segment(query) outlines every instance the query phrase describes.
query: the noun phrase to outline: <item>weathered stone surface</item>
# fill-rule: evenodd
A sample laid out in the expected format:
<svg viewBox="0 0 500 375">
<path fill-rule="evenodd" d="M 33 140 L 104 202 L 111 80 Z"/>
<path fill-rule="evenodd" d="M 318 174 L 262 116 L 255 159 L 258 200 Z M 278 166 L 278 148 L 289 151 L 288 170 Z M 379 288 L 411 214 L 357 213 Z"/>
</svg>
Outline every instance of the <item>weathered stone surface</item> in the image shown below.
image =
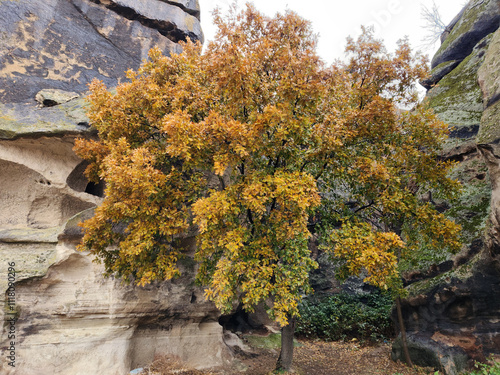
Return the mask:
<svg viewBox="0 0 500 375">
<path fill-rule="evenodd" d="M 487 240 L 490 253 L 497 265 L 500 273 L 500 148 L 498 143 L 492 143 L 488 144 L 480 144 L 478 147 L 485 160 L 489 170 L 491 184 L 492 188 L 491 201 L 490 205 L 491 205 L 490 225 L 487 237 Z M 496 125 L 500 124 L 500 117 L 496 117 Z"/>
<path fill-rule="evenodd" d="M 425 79 L 420 82 L 423 87 L 429 90 L 441 80 L 445 76 L 449 73 L 459 65 L 461 61 L 451 60 L 453 61 L 446 61 L 432 69 L 430 78 Z"/>
<path fill-rule="evenodd" d="M 72 245 L 61 242 L 57 246 L 51 245 L 37 251 L 26 246 L 27 254 L 11 246 L 7 259 L 14 261 L 19 270 L 19 280 L 16 285 L 16 301 L 18 320 L 16 326 L 18 338 L 16 349 L 20 354 L 14 372 L 2 361 L 2 374 L 70 374 L 74 375 L 103 374 L 126 374 L 130 369 L 150 364 L 155 355 L 176 355 L 189 364 L 200 368 L 220 364 L 229 355 L 222 339 L 222 328 L 217 321 L 218 312 L 212 304 L 204 301 L 203 291 L 192 284 L 193 269 L 188 262 L 183 267 L 183 277 L 172 282 L 155 284 L 143 288 L 122 285 L 120 281 L 102 277 L 102 266 L 94 264 L 86 254 L 76 253 Z M 48 258 L 38 269 L 24 269 L 25 265 L 38 263 L 23 260 L 23 256 Z M 6 279 L 4 272 L 0 270 L 2 281 Z"/>
<path fill-rule="evenodd" d="M 449 375 L 458 375 L 461 371 L 467 367 L 469 358 L 465 352 L 461 349 L 443 342 L 439 341 L 439 337 L 434 336 L 432 337 L 420 336 L 417 334 L 409 334 L 407 338 L 409 352 L 414 364 L 423 367 L 428 367 L 440 369 L 445 373 Z M 403 358 L 403 352 L 401 336 L 399 336 L 395 342 L 392 349 L 391 357 L 394 361 Z"/>
<path fill-rule="evenodd" d="M 40 229 L 12 229 L 0 230 L 0 242 L 7 243 L 58 243 L 58 236 L 60 231 L 60 227 L 50 227 L 52 228 Z"/>
<path fill-rule="evenodd" d="M 72 137 L 44 138 L 0 141 L 0 178 L 3 182 L 0 203 L 0 258 L 16 264 L 16 279 L 17 349 L 20 354 L 14 371 L 3 361 L 1 373 L 26 375 L 37 374 L 82 374 L 96 373 L 123 374 L 131 368 L 147 365 L 156 354 L 175 354 L 193 366 L 205 367 L 219 364 L 229 355 L 222 340 L 222 328 L 217 321 L 218 313 L 213 305 L 204 301 L 203 291 L 193 286 L 194 263 L 188 259 L 183 263 L 184 277 L 173 282 L 142 288 L 121 285 L 118 280 L 104 279 L 102 266 L 93 264 L 89 255 L 76 253 L 74 247 L 81 235 L 77 222 L 90 216 L 92 208 L 71 218 L 72 215 L 96 204 L 100 198 L 70 189 L 68 183 L 84 187 L 85 178 L 72 172 L 81 162 L 71 151 Z M 7 289 L 7 267 L 0 269 L 0 288 Z M 2 318 L 11 316 L 2 309 Z M 2 345 L 7 341 L 3 330 Z M 70 181 L 72 177 L 83 181 Z"/>
<path fill-rule="evenodd" d="M 195 16 L 199 19 L 200 17 L 200 8 L 199 1 L 197 0 L 163 0 L 166 2 L 180 7 L 187 12 Z"/>
<path fill-rule="evenodd" d="M 137 19 L 143 24 L 153 27 L 173 41 L 185 40 L 189 37 L 192 41 L 199 40 L 202 35 L 201 27 L 198 19 L 183 11 L 182 8 L 176 5 L 188 4 L 188 1 L 178 2 L 164 2 L 160 0 L 112 0 L 108 2 L 100 1 L 106 4 L 108 8 L 131 19 Z M 200 41 L 203 42 L 202 36 Z"/>
<path fill-rule="evenodd" d="M 469 252 L 456 258 L 452 269 L 437 276 L 414 283 L 408 287 L 411 296 L 403 301 L 402 308 L 408 334 L 412 361 L 423 366 L 430 366 L 442 371 L 447 375 L 455 375 L 475 361 L 484 361 L 490 353 L 498 354 L 500 346 L 500 301 L 496 297 L 500 291 L 500 269 L 498 261 L 493 261 L 487 249 L 481 242 L 477 242 Z M 405 360 L 398 339 L 393 346 L 393 359 Z"/>
<path fill-rule="evenodd" d="M 446 61 L 458 60 L 462 60 L 471 54 L 473 48 L 484 36 L 497 30 L 500 24 L 500 1 L 496 0 L 471 0 L 461 16 L 452 29 L 449 35 L 445 38 L 443 43 L 440 48 L 436 53 L 432 61 L 432 69 Z"/>
<path fill-rule="evenodd" d="M 479 248 L 479 252 L 465 263 L 460 265 L 456 261 L 454 269 L 444 273 L 437 277 L 412 284 L 409 288 L 410 296 L 405 302 L 403 306 L 404 313 L 407 318 L 407 329 L 411 332 L 430 334 L 437 336 L 441 335 L 453 337 L 473 337 L 474 346 L 462 346 L 457 338 L 454 346 L 461 347 L 468 353 L 471 358 L 484 359 L 485 354 L 498 352 L 500 340 L 500 323 L 498 319 L 500 312 L 500 301 L 496 298 L 492 298 L 500 293 L 500 284 L 499 269 L 486 253 Z M 469 343 L 470 339 L 463 342 Z"/>
<path fill-rule="evenodd" d="M 491 188 L 488 169 L 481 155 L 477 150 L 475 144 L 472 149 L 457 150 L 451 159 L 460 162 L 451 170 L 450 177 L 457 179 L 462 183 L 462 192 L 445 213 L 462 226 L 462 239 L 465 245 L 468 246 L 478 239 L 482 238 L 486 229 L 490 213 L 490 206 Z"/>
<path fill-rule="evenodd" d="M 490 43 L 484 62 L 478 72 L 478 81 L 483 93 L 483 101 L 486 108 L 493 105 L 500 100 L 500 58 L 499 60 L 500 52 L 500 31 L 496 31 Z"/>
<path fill-rule="evenodd" d="M 43 89 L 58 89 L 83 93 L 87 90 L 87 84 L 94 78 L 102 80 L 109 86 L 115 86 L 119 79 L 124 79 L 124 72 L 131 68 L 138 68 L 150 48 L 156 45 L 166 53 L 180 52 L 180 47 L 157 30 L 138 21 L 127 19 L 112 11 L 89 0 L 48 0 L 44 1 L 28 0 L 7 0 L 0 2 L 0 95 L 0 103 L 21 103 L 34 101 L 36 93 Z M 192 16 L 175 7 L 188 17 Z"/>
<path fill-rule="evenodd" d="M 45 276 L 49 267 L 57 260 L 56 243 L 49 243 L 41 241 L 31 242 L 7 243 L 2 241 L 0 244 L 0 257 L 4 262 L 15 262 L 16 276 L 16 281 L 37 277 Z M 0 286 L 4 292 L 7 288 L 7 270 L 6 263 L 4 264 L 0 272 L 1 277 L 0 282 Z M 4 317 L 3 310 L 0 316 Z M 4 333 L 2 332 L 2 340 Z M 16 306 L 20 306 L 18 303 Z"/>
<path fill-rule="evenodd" d="M 50 107 L 40 108 L 33 103 L 26 104 L 18 103 L 14 103 L 0 104 L 0 139 L 14 139 L 23 136 L 27 137 L 54 136 L 60 136 L 72 134 L 83 134 L 89 131 L 88 119 L 85 113 L 85 100 L 81 98 L 58 105 Z"/>
<path fill-rule="evenodd" d="M 77 192 L 67 187 L 66 178 L 80 161 L 71 151 L 72 144 L 70 138 L 62 139 L 35 139 L 0 142 L 0 178 L 2 185 L 0 204 L 0 229 L 45 229 L 58 227 L 75 214 L 98 203 L 100 198 L 81 192 Z"/>
<path fill-rule="evenodd" d="M 478 144 L 486 144 L 495 142 L 500 139 L 500 127 L 499 123 L 500 115 L 500 101 L 497 102 L 490 106 L 485 109 L 482 116 L 480 130 L 476 140 Z"/>
<path fill-rule="evenodd" d="M 79 97 L 78 93 L 72 92 L 68 92 L 63 90 L 53 89 L 45 89 L 40 91 L 36 94 L 35 99 L 40 105 L 45 107 L 49 107 L 64 103 Z"/>
<path fill-rule="evenodd" d="M 58 0 L 0 0 L 0 223 L 0 257 L 5 263 L 0 269 L 0 289 L 4 294 L 8 286 L 8 262 L 16 264 L 15 303 L 2 300 L 0 319 L 16 318 L 16 367 L 10 367 L 4 359 L 0 365 L 0 374 L 50 375 L 126 374 L 130 369 L 150 364 L 155 355 L 176 355 L 193 367 L 208 367 L 221 364 L 230 353 L 223 341 L 222 327 L 217 321 L 219 313 L 214 305 L 205 301 L 202 289 L 193 285 L 194 262 L 188 258 L 182 261 L 183 276 L 179 279 L 142 288 L 124 285 L 118 280 L 103 277 L 103 266 L 93 263 L 89 255 L 76 252 L 75 247 L 82 235 L 78 222 L 92 216 L 94 207 L 101 201 L 103 186 L 90 184 L 83 174 L 86 165 L 72 150 L 76 136 L 95 137 L 89 127 L 83 98 L 91 79 L 98 78 L 111 88 L 124 78 L 124 71 L 138 68 L 150 48 L 156 45 L 166 54 L 182 51 L 177 40 L 188 38 L 203 39 L 199 23 L 199 5 L 197 0 L 136 1 Z M 5 329 L 0 336 L 3 359 L 10 342 Z"/>
<path fill-rule="evenodd" d="M 94 214 L 95 207 L 92 207 L 77 214 L 71 218 L 67 221 L 62 229 L 58 233 L 58 240 L 63 241 L 67 243 L 78 243 L 83 235 L 83 230 L 79 224 L 84 221 L 90 219 Z"/>
<path fill-rule="evenodd" d="M 429 103 L 441 119 L 454 127 L 454 131 L 458 130 L 462 127 L 469 127 L 473 125 L 479 125 L 483 110 L 482 100 L 483 96 L 479 85 L 477 82 L 477 72 L 484 60 L 485 52 L 487 50 L 491 35 L 482 39 L 473 49 L 470 55 L 465 58 L 458 66 L 440 80 L 438 84 L 428 92 Z M 460 137 L 454 138 L 471 138 L 471 136 Z M 472 137 L 476 136 L 473 132 Z M 476 133 L 479 127 L 477 126 Z"/>
<path fill-rule="evenodd" d="M 447 39 L 451 32 L 458 22 L 462 17 L 464 13 L 468 8 L 468 4 L 462 8 L 462 9 L 453 19 L 446 27 L 444 32 L 440 35 L 440 40 L 442 44 Z"/>
<path fill-rule="evenodd" d="M 498 28 L 498 1 L 477 0 L 469 2 L 433 61 L 435 74 L 453 61 L 462 60 L 459 65 L 442 77 L 437 84 L 428 92 L 429 102 L 440 118 L 453 126 L 443 157 L 460 163 L 451 171 L 451 176 L 460 180 L 464 187 L 462 196 L 446 210 L 446 214 L 462 225 L 464 246 L 457 256 L 424 272 L 410 274 L 406 280 L 410 296 L 402 303 L 403 315 L 407 328 L 412 359 L 417 364 L 434 367 L 448 375 L 455 374 L 475 360 L 483 360 L 491 353 L 500 354 L 500 237 L 500 108 L 498 99 L 500 66 L 498 62 L 500 31 L 492 32 Z M 403 359 L 399 342 L 395 343 L 392 358 Z"/>
<path fill-rule="evenodd" d="M 456 178 L 463 183 L 463 193 L 454 203 L 446 213 L 462 226 L 464 243 L 469 244 L 483 235 L 489 217 L 491 188 L 487 168 L 481 156 L 477 151 L 475 141 L 483 114 L 483 95 L 477 80 L 477 73 L 485 58 L 492 35 L 488 35 L 479 42 L 472 51 L 471 55 L 465 58 L 461 63 L 442 78 L 428 93 L 429 103 L 440 119 L 448 123 L 451 128 L 450 137 L 445 146 L 444 153 L 445 158 L 460 162 L 451 172 L 451 177 Z"/>
</svg>

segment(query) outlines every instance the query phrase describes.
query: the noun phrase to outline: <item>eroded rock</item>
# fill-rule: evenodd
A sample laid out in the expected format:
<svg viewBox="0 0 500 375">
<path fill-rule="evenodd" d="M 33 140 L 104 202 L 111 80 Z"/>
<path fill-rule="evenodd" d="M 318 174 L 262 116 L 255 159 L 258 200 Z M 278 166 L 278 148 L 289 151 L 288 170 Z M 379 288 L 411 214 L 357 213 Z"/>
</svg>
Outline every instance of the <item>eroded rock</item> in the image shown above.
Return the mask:
<svg viewBox="0 0 500 375">
<path fill-rule="evenodd" d="M 197 18 L 184 10 L 196 8 L 196 4 L 193 4 L 189 1 L 174 1 L 166 2 L 159 0 L 100 0 L 99 2 L 106 6 L 107 8 L 128 19 L 136 20 L 144 26 L 158 30 L 161 34 L 167 37 L 174 42 L 183 41 L 189 38 L 193 41 L 199 40 L 203 42 L 201 27 L 199 21 L 199 13 Z"/>
<path fill-rule="evenodd" d="M 416 364 L 433 367 L 448 375 L 457 374 L 476 360 L 483 361 L 490 354 L 500 354 L 500 237 L 500 149 L 498 145 L 500 138 L 500 113 L 498 105 L 498 84 L 499 66 L 498 42 L 500 38 L 499 1 L 477 0 L 470 2 L 454 21 L 455 25 L 444 41 L 433 61 L 435 86 L 428 91 L 429 102 L 439 117 L 451 125 L 451 138 L 445 148 L 443 158 L 459 162 L 450 175 L 460 180 L 464 187 L 462 196 L 447 209 L 447 214 L 462 225 L 464 246 L 457 256 L 424 272 L 410 274 L 407 278 L 409 297 L 402 302 L 403 314 L 408 333 L 410 352 L 413 360 Z M 394 345 L 393 358 L 404 360 L 399 339 Z M 440 78 L 440 70 L 455 64 L 458 59 L 459 64 Z"/>
<path fill-rule="evenodd" d="M 35 99 L 41 106 L 46 107 L 50 107 L 70 101 L 79 97 L 78 93 L 72 92 L 68 92 L 63 90 L 53 89 L 45 89 L 40 91 L 36 94 Z"/>
<path fill-rule="evenodd" d="M 222 338 L 222 328 L 217 321 L 218 312 L 212 304 L 204 301 L 202 290 L 192 286 L 192 269 L 183 266 L 184 276 L 180 279 L 167 283 L 159 283 L 142 288 L 122 285 L 120 281 L 102 277 L 102 266 L 94 264 L 88 255 L 74 252 L 74 246 L 59 242 L 30 255 L 52 257 L 57 260 L 45 270 L 32 270 L 32 276 L 17 283 L 16 289 L 18 312 L 18 342 L 16 349 L 21 354 L 15 373 L 4 365 L 2 373 L 37 374 L 72 374 L 76 375 L 101 374 L 125 374 L 131 369 L 148 365 L 156 355 L 174 355 L 193 366 L 201 368 L 220 364 L 229 355 Z M 194 295 L 198 302 L 192 303 Z"/>
<path fill-rule="evenodd" d="M 500 2 L 497 0 L 471 0 L 463 11 L 449 33 L 445 38 L 441 46 L 432 59 L 432 69 L 445 62 L 455 60 L 462 60 L 471 54 L 474 47 L 484 36 L 496 31 L 500 23 Z"/>
<path fill-rule="evenodd" d="M 136 1 L 58 0 L 9 0 L 0 2 L 0 178 L 0 257 L 5 262 L 0 268 L 0 289 L 5 293 L 8 287 L 8 261 L 15 266 L 15 301 L 3 301 L 0 316 L 4 322 L 13 317 L 17 319 L 15 326 L 15 368 L 3 360 L 0 366 L 0 373 L 24 375 L 59 374 L 86 375 L 91 374 L 122 375 L 134 368 L 148 365 L 156 355 L 175 355 L 193 367 L 208 367 L 221 364 L 231 354 L 223 340 L 222 326 L 218 322 L 219 313 L 213 304 L 205 301 L 202 289 L 194 285 L 195 263 L 188 257 L 181 262 L 183 276 L 177 280 L 139 287 L 122 284 L 120 280 L 103 277 L 103 266 L 93 263 L 91 256 L 74 250 L 82 235 L 78 222 L 92 216 L 94 207 L 102 200 L 103 186 L 89 183 L 83 174 L 86 164 L 71 151 L 76 137 L 95 137 L 87 119 L 84 96 L 89 83 L 96 77 L 111 88 L 125 77 L 125 70 L 137 69 L 151 47 L 157 46 L 166 54 L 182 51 L 177 40 L 203 38 L 199 24 L 199 5 L 197 0 Z M 5 328 L 1 335 L 2 352 L 10 346 Z M 193 252 L 193 241 L 186 238 L 186 246 Z"/>
<path fill-rule="evenodd" d="M 94 78 L 101 80 L 109 87 L 116 86 L 117 82 L 125 77 L 124 72 L 131 68 L 137 69 L 149 50 L 156 45 L 167 54 L 181 51 L 179 45 L 163 35 L 156 29 L 146 26 L 135 20 L 129 20 L 110 10 L 89 0 L 69 0 L 65 1 L 53 0 L 40 1 L 34 0 L 0 1 L 0 49 L 1 53 L 0 66 L 0 102 L 4 104 L 32 102 L 39 91 L 43 89 L 57 89 L 75 92 L 79 94 L 86 92 L 88 83 Z M 177 17 L 182 19 L 182 12 L 188 17 L 193 17 L 175 6 L 179 13 Z"/>
<path fill-rule="evenodd" d="M 477 81 L 477 73 L 484 60 L 485 54 L 492 36 L 488 34 L 472 49 L 471 54 L 461 61 L 459 65 L 442 78 L 437 85 L 430 90 L 427 94 L 430 106 L 432 107 L 442 120 L 453 126 L 453 131 L 455 132 L 463 127 L 477 126 L 476 132 L 464 137 L 453 137 L 456 138 L 474 138 L 477 133 L 483 110 L 483 95 L 480 87 Z"/>
</svg>

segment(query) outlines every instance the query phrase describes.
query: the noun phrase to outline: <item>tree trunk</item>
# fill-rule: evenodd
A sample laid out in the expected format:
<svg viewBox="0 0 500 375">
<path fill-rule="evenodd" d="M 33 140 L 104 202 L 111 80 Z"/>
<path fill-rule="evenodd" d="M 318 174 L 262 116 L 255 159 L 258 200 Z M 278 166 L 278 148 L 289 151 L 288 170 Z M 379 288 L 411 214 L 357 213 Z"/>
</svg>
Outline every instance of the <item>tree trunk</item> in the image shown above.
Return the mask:
<svg viewBox="0 0 500 375">
<path fill-rule="evenodd" d="M 399 327 L 401 334 L 403 350 L 406 362 L 411 367 L 413 367 L 413 364 L 411 360 L 409 352 L 407 343 L 406 330 L 404 324 L 402 313 L 401 304 L 401 300 L 399 297 L 396 300 L 397 314 L 398 319 Z"/>
<path fill-rule="evenodd" d="M 276 366 L 276 370 L 283 370 L 289 372 L 291 369 L 293 357 L 293 343 L 296 320 L 289 316 L 288 319 L 288 325 L 282 327 L 281 332 L 281 349 L 279 357 Z"/>
</svg>

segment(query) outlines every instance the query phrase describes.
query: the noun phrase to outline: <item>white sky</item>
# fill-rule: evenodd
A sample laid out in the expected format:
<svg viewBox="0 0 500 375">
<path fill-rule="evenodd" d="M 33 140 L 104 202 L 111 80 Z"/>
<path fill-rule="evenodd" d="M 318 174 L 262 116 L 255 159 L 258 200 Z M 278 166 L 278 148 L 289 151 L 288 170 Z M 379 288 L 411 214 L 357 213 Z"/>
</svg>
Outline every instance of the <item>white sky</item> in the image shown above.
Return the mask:
<svg viewBox="0 0 500 375">
<path fill-rule="evenodd" d="M 319 33 L 318 48 L 319 55 L 328 63 L 332 63 L 335 59 L 343 57 L 346 38 L 350 36 L 356 37 L 360 32 L 360 25 L 371 25 L 375 27 L 377 37 L 384 40 L 389 51 L 393 51 L 396 45 L 396 41 L 407 35 L 412 47 L 432 56 L 435 51 L 439 46 L 439 41 L 433 49 L 424 50 L 422 40 L 425 36 L 424 22 L 421 16 L 421 9 L 422 5 L 432 8 L 433 0 L 353 0 L 349 1 L 331 0 L 253 0 L 252 2 L 258 10 L 270 16 L 288 9 L 293 10 L 302 17 L 311 21 L 314 32 Z M 212 10 L 219 6 L 224 12 L 233 0 L 200 0 L 202 26 L 205 36 L 205 43 L 214 38 L 215 28 L 212 23 Z M 435 0 L 445 25 L 449 23 L 465 4 L 466 0 Z M 238 0 L 240 8 L 248 1 Z"/>
</svg>

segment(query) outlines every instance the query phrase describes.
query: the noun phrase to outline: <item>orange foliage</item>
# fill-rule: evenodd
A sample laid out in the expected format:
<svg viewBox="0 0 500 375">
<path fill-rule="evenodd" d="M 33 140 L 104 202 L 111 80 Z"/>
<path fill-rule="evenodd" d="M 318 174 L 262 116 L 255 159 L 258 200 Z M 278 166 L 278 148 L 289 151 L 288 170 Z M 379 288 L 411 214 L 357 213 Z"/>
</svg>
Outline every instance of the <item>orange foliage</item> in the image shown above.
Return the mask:
<svg viewBox="0 0 500 375">
<path fill-rule="evenodd" d="M 398 278 L 397 259 L 410 237 L 405 231 L 419 232 L 419 238 L 438 236 L 432 245 L 457 247 L 458 227 L 418 198 L 423 191 L 437 190 L 451 198 L 458 186 L 445 176 L 450 165 L 435 158 L 448 129 L 430 112 L 417 104 L 413 84 L 426 73 L 425 62 L 413 56 L 404 40 L 394 56 L 388 54 L 366 29 L 358 41 L 348 40 L 349 63 L 325 67 L 315 52 L 316 41 L 309 24 L 292 12 L 267 18 L 249 6 L 240 13 L 234 11 L 225 19 L 216 13 L 215 22 L 220 31 L 202 54 L 200 44 L 184 43 L 182 54 L 165 57 L 155 48 L 138 72 L 128 72 L 129 82 L 119 85 L 113 95 L 97 80 L 91 86 L 89 118 L 99 133 L 99 141 L 79 140 L 74 150 L 90 163 L 87 174 L 91 180 L 103 179 L 106 183 L 105 198 L 93 218 L 84 223 L 85 234 L 80 249 L 89 251 L 105 264 L 107 271 L 141 284 L 178 275 L 176 263 L 183 254 L 179 243 L 191 226 L 196 224 L 198 243 L 195 259 L 199 262 L 198 280 L 207 286 L 206 294 L 222 311 L 231 309 L 235 300 L 241 300 L 247 309 L 272 296 L 273 314 L 282 326 L 295 314 L 302 295 L 309 292 L 308 273 L 317 266 L 307 247 L 311 232 L 327 234 L 320 238 L 334 240 L 330 250 L 345 261 L 349 273 L 367 272 L 367 281 L 384 288 L 392 288 Z M 415 106 L 411 113 L 397 110 L 397 103 Z"/>
</svg>

